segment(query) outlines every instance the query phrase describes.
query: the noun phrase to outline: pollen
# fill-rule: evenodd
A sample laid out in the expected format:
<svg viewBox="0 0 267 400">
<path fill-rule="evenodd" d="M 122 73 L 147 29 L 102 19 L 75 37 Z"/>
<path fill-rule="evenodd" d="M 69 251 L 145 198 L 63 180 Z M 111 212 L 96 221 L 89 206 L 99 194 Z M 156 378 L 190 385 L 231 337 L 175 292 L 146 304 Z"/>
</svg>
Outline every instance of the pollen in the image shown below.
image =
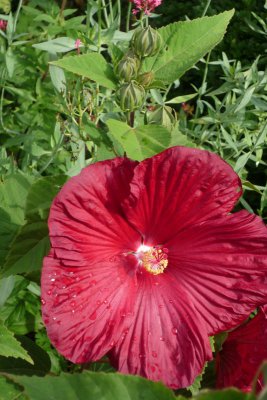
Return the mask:
<svg viewBox="0 0 267 400">
<path fill-rule="evenodd" d="M 154 275 L 158 275 L 164 272 L 168 264 L 168 249 L 160 246 L 149 247 L 149 246 L 142 245 L 138 250 L 140 262 L 143 267 L 144 268 L 150 273 Z"/>
</svg>

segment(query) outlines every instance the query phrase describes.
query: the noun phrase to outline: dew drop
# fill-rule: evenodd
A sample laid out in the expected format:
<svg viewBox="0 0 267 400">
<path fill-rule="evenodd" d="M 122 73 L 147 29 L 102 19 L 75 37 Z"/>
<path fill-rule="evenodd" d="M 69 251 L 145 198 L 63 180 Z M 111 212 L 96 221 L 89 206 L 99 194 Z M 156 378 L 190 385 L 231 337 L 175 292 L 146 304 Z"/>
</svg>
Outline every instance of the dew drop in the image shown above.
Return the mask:
<svg viewBox="0 0 267 400">
<path fill-rule="evenodd" d="M 55 278 L 51 278 L 50 280 L 51 282 L 55 282 Z"/>
<path fill-rule="evenodd" d="M 171 304 L 173 304 L 173 300 L 170 299 L 169 302 Z"/>
<path fill-rule="evenodd" d="M 47 302 L 43 299 L 41 299 L 42 306 L 43 305 L 47 304 L 45 303 Z"/>
<path fill-rule="evenodd" d="M 97 305 L 101 305 L 101 301 L 99 299 L 97 302 Z"/>
<path fill-rule="evenodd" d="M 178 331 L 178 329 L 174 327 L 172 329 L 172 333 L 175 335 L 177 335 Z"/>
<path fill-rule="evenodd" d="M 161 309 L 165 307 L 161 304 L 162 305 L 159 305 L 160 310 Z"/>
<path fill-rule="evenodd" d="M 157 354 L 154 350 L 152 353 L 152 357 L 157 358 L 158 355 Z"/>
<path fill-rule="evenodd" d="M 49 290 L 47 291 L 47 295 L 49 295 L 50 296 L 52 292 L 53 291 Z"/>
<path fill-rule="evenodd" d="M 115 345 L 115 341 L 114 340 L 110 343 L 110 347 L 113 347 Z"/>
<path fill-rule="evenodd" d="M 162 337 L 158 338 L 161 340 L 159 341 L 164 341 L 166 340 Z"/>
<path fill-rule="evenodd" d="M 54 316 L 54 317 L 51 318 L 53 319 L 54 321 L 58 318 Z"/>
<path fill-rule="evenodd" d="M 75 301 L 71 301 L 70 304 L 71 307 L 75 307 L 76 303 Z"/>
<path fill-rule="evenodd" d="M 139 358 L 145 358 L 147 356 L 144 354 L 139 354 Z"/>
</svg>

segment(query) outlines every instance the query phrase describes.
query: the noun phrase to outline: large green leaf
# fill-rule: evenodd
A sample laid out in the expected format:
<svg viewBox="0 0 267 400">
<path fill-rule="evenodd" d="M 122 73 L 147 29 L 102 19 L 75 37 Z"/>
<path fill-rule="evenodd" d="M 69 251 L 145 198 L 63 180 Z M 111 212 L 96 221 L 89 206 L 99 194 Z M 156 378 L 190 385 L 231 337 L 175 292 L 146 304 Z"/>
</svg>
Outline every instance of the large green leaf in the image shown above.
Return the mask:
<svg viewBox="0 0 267 400">
<path fill-rule="evenodd" d="M 68 177 L 64 175 L 56 175 L 54 176 L 42 177 L 35 182 L 31 187 L 28 194 L 26 202 L 26 220 L 30 221 L 38 219 L 45 220 L 47 219 L 49 211 L 52 201 L 66 181 Z"/>
<path fill-rule="evenodd" d="M 46 222 L 51 204 L 53 199 L 67 179 L 66 175 L 60 175 L 51 177 L 43 177 L 37 180 L 29 189 L 24 204 L 24 213 L 27 221 L 23 226 L 19 228 L 14 240 L 6 257 L 6 260 L 1 271 L 1 275 L 6 277 L 12 274 L 23 273 L 28 273 L 33 271 L 40 270 L 43 258 L 47 253 L 50 245 L 49 241 L 47 224 Z"/>
<path fill-rule="evenodd" d="M 144 72 L 153 70 L 155 75 L 155 80 L 160 80 L 167 84 L 173 82 L 179 78 L 208 52 L 222 40 L 229 22 L 235 12 L 231 10 L 211 17 L 205 17 L 189 21 L 177 22 L 161 28 L 159 30 L 164 42 L 165 49 L 156 56 L 151 58 L 146 58 L 143 68 Z"/>
<path fill-rule="evenodd" d="M 24 224 L 25 220 L 25 208 L 27 196 L 34 178 L 19 173 L 17 174 L 12 174 L 7 176 L 4 181 L 0 183 L 0 267 L 3 265 L 11 244 L 20 226 Z"/>
<path fill-rule="evenodd" d="M 236 389 L 224 389 L 226 390 L 216 391 L 206 391 L 200 392 L 200 394 L 194 399 L 199 400 L 252 400 L 256 400 L 254 396 L 250 394 L 242 392 Z"/>
<path fill-rule="evenodd" d="M 25 360 L 21 359 L 17 359 L 13 357 L 4 357 L 0 356 L 0 372 L 10 374 L 17 375 L 21 375 L 34 376 L 32 375 L 44 376 L 50 371 L 51 365 L 50 359 L 48 355 L 40 346 L 36 345 L 34 341 L 25 336 L 17 337 L 21 344 L 27 351 L 30 357 L 29 357 L 32 362 L 31 364 Z"/>
<path fill-rule="evenodd" d="M 58 377 L 47 376 L 43 378 L 33 377 L 16 377 L 15 380 L 24 386 L 25 392 L 31 400 L 46 400 L 50 399 L 79 400 L 93 399 L 96 400 L 175 400 L 174 393 L 160 383 L 155 383 L 136 376 L 125 376 L 120 374 L 106 373 L 83 372 L 85 373 L 72 375 L 63 373 Z"/>
<path fill-rule="evenodd" d="M 0 321 L 0 355 L 6 357 L 20 358 L 27 361 L 32 364 L 33 364 L 33 362 L 31 358 L 27 352 L 21 345 L 19 341 L 17 341 L 12 332 L 8 330 L 1 320 Z"/>
<path fill-rule="evenodd" d="M 47 223 L 43 221 L 34 221 L 28 223 L 21 227 L 6 258 L 6 261 L 1 271 L 1 276 L 6 277 L 14 274 L 23 273 L 27 273 L 41 269 L 43 257 L 48 253 L 50 245 L 48 234 L 48 230 Z"/>
<path fill-rule="evenodd" d="M 125 123 L 120 121 L 114 120 L 108 120 L 107 123 L 111 134 L 122 146 L 126 152 L 128 157 L 139 161 L 158 153 L 168 148 L 171 142 L 171 134 L 165 127 L 157 125 L 148 125 L 140 126 L 136 128 L 131 128 Z"/>
<path fill-rule="evenodd" d="M 22 388 L 18 385 L 14 383 L 6 377 L 1 375 L 0 376 L 0 400 L 24 400 L 28 399 L 22 392 Z"/>
<path fill-rule="evenodd" d="M 107 88 L 112 89 L 116 89 L 116 79 L 112 68 L 106 61 L 102 55 L 97 53 L 88 53 L 88 54 L 72 56 L 73 57 L 66 57 L 60 60 L 50 63 L 52 64 L 74 73 L 88 78 Z"/>
</svg>

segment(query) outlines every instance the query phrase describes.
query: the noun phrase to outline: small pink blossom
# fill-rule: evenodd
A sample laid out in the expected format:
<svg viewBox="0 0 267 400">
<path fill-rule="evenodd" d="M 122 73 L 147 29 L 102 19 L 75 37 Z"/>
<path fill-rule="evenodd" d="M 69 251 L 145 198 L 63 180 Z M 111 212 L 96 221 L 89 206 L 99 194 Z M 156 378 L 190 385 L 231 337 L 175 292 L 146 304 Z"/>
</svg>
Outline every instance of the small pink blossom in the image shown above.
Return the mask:
<svg viewBox="0 0 267 400">
<path fill-rule="evenodd" d="M 162 0 L 130 0 L 130 2 L 132 2 L 134 4 L 135 8 L 133 11 L 133 13 L 134 15 L 138 13 L 140 11 L 144 11 L 144 13 L 148 15 L 157 7 L 162 3 Z"/>
<path fill-rule="evenodd" d="M 77 53 L 80 54 L 80 52 L 81 40 L 79 39 L 78 38 L 75 42 L 75 48 L 77 49 Z"/>
<path fill-rule="evenodd" d="M 0 30 L 5 31 L 7 27 L 7 21 L 1 19 L 0 22 Z"/>
</svg>

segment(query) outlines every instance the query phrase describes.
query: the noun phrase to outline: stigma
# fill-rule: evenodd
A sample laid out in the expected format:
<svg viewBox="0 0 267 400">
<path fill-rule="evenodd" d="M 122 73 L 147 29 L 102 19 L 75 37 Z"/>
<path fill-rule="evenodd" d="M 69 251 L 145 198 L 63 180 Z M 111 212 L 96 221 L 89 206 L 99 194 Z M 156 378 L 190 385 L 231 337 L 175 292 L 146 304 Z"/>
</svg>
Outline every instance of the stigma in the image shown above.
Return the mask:
<svg viewBox="0 0 267 400">
<path fill-rule="evenodd" d="M 140 264 L 145 270 L 153 275 L 158 275 L 164 272 L 168 264 L 168 249 L 161 246 L 153 246 L 153 247 L 142 245 L 138 248 L 137 253 L 136 252 Z"/>
</svg>

